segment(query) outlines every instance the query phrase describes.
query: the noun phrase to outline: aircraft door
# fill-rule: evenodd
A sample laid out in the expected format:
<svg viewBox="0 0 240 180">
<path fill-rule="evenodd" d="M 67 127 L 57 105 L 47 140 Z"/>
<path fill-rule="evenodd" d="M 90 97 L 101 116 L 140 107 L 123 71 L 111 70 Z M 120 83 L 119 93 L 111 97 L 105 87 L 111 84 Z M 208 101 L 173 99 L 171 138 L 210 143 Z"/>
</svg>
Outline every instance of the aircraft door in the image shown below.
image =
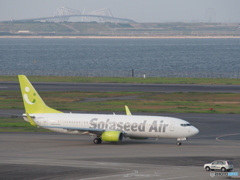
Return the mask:
<svg viewBox="0 0 240 180">
<path fill-rule="evenodd" d="M 174 131 L 174 126 L 175 122 L 173 121 L 171 121 L 170 124 L 169 129 L 170 131 Z"/>
</svg>

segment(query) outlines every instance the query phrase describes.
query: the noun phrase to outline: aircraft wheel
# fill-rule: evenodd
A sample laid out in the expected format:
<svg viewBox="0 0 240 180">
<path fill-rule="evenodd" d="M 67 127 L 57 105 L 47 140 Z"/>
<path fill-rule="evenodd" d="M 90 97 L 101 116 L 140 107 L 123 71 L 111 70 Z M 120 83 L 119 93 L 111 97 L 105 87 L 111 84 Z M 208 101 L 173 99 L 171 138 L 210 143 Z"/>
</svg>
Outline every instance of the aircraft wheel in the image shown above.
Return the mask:
<svg viewBox="0 0 240 180">
<path fill-rule="evenodd" d="M 177 145 L 180 146 L 181 144 L 181 142 L 177 142 Z"/>
<path fill-rule="evenodd" d="M 93 142 L 95 143 L 93 144 L 98 144 L 99 143 L 98 138 L 94 138 Z"/>
<path fill-rule="evenodd" d="M 95 143 L 93 144 L 101 144 L 102 141 L 101 138 L 94 138 L 93 142 Z"/>
</svg>

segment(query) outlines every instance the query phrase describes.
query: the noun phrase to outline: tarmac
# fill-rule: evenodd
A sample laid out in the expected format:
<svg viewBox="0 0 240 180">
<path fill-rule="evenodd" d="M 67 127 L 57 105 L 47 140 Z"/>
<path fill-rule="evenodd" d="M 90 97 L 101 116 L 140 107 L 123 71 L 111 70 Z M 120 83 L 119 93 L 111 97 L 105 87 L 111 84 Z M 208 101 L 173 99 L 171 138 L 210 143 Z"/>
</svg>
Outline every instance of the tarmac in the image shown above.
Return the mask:
<svg viewBox="0 0 240 180">
<path fill-rule="evenodd" d="M 112 143 L 104 142 L 101 144 L 94 144 L 92 136 L 62 134 L 56 133 L 0 133 L 0 179 L 11 179 L 15 180 L 23 179 L 30 180 L 34 179 L 38 180 L 59 179 L 84 179 L 88 180 L 115 179 L 121 179 L 131 180 L 140 179 L 161 180 L 184 179 L 188 180 L 229 179 L 232 177 L 224 176 L 219 176 L 211 177 L 210 172 L 206 172 L 203 168 L 203 165 L 219 159 L 231 160 L 235 167 L 233 171 L 240 171 L 240 119 L 238 114 L 202 114 L 138 113 L 133 114 L 170 116 L 185 119 L 200 130 L 199 134 L 183 142 L 181 146 L 176 146 L 176 139 L 161 139 L 135 140 L 125 139 L 121 142 L 117 143 Z M 37 91 L 135 91 L 158 92 L 225 92 L 240 93 L 240 86 L 188 85 L 152 85 L 130 84 L 105 84 L 57 83 L 32 83 Z M 0 90 L 19 90 L 19 83 L 0 82 Z M 25 110 L 0 110 L 7 114 L 0 117 L 9 116 L 9 114 L 22 114 Z M 111 112 L 101 112 L 104 113 L 113 113 Z"/>
<path fill-rule="evenodd" d="M 156 179 L 160 180 L 181 179 L 194 180 L 221 179 L 229 179 L 230 177 L 223 176 L 221 177 L 211 177 L 210 172 L 206 172 L 203 168 L 203 164 L 212 162 L 213 160 L 224 159 L 231 160 L 234 164 L 234 171 L 240 171 L 240 134 L 239 130 L 240 124 L 239 115 L 233 114 L 156 114 L 181 118 L 188 121 L 200 130 L 199 134 L 183 142 L 181 146 L 176 146 L 176 139 L 161 139 L 135 140 L 125 139 L 121 142 L 117 143 L 112 143 L 104 142 L 101 144 L 93 144 L 91 136 L 62 134 L 56 133 L 0 133 L 0 179 L 90 179 L 115 179 L 124 179 L 128 180 L 137 179 Z M 152 115 L 148 113 L 140 113 L 144 115 Z"/>
<path fill-rule="evenodd" d="M 143 84 L 121 83 L 73 83 L 53 82 L 31 82 L 37 91 L 82 91 L 105 92 L 127 91 L 150 92 L 164 92 L 168 93 L 179 92 L 208 92 L 213 93 L 217 92 L 226 93 L 240 93 L 240 85 L 208 85 L 176 84 Z M 0 90 L 12 90 L 10 91 L 20 90 L 18 82 L 0 82 Z"/>
</svg>

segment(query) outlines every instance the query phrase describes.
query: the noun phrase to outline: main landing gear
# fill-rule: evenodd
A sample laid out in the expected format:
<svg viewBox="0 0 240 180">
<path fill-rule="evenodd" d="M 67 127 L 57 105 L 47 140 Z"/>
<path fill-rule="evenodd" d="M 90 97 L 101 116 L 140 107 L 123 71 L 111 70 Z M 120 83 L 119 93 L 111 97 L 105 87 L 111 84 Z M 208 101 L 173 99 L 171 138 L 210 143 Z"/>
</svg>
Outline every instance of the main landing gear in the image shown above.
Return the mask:
<svg viewBox="0 0 240 180">
<path fill-rule="evenodd" d="M 179 146 L 183 143 L 180 142 L 175 143 Z"/>
<path fill-rule="evenodd" d="M 93 144 L 101 144 L 102 141 L 101 138 L 94 138 L 93 142 L 95 143 Z"/>
</svg>

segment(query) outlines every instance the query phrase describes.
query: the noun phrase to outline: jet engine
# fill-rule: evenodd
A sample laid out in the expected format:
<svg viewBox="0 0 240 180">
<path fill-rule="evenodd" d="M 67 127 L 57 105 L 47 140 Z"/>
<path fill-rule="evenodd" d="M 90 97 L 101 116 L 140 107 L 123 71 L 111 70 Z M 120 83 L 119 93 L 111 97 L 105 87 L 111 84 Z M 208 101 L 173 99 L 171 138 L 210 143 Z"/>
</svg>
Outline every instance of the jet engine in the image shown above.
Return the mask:
<svg viewBox="0 0 240 180">
<path fill-rule="evenodd" d="M 123 133 L 119 131 L 106 131 L 102 133 L 101 137 L 102 141 L 109 142 L 117 142 L 122 141 L 123 137 Z"/>
</svg>

